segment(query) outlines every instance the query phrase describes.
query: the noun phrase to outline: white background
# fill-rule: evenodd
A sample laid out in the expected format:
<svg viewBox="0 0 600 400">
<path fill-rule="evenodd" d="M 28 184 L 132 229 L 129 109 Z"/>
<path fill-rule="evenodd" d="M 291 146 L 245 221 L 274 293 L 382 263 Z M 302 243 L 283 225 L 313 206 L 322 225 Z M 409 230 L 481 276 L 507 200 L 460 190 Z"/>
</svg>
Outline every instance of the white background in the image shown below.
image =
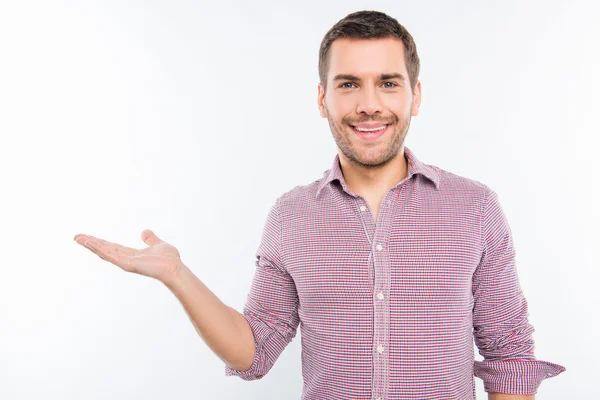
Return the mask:
<svg viewBox="0 0 600 400">
<path fill-rule="evenodd" d="M 591 399 L 597 397 L 598 347 L 598 227 L 600 223 L 598 176 L 600 70 L 598 12 L 594 1 L 396 1 L 292 2 L 224 0 L 216 2 L 119 2 L 3 1 L 0 6 L 0 222 L 0 399 L 297 399 L 302 389 L 299 332 L 264 380 L 249 382 L 224 375 L 224 366 L 197 334 L 175 296 L 157 280 L 122 271 L 72 241 L 75 234 L 84 233 L 142 249 L 141 232 L 147 228 L 178 248 L 186 265 L 227 304 L 241 311 L 254 273 L 254 257 L 268 210 L 278 196 L 299 184 L 310 184 L 329 168 L 337 150 L 326 120 L 319 117 L 317 106 L 317 63 L 319 42 L 330 27 L 348 13 L 362 9 L 380 10 L 398 19 L 414 36 L 421 60 L 423 97 L 420 116 L 414 117 L 405 143 L 422 161 L 487 184 L 498 193 L 514 235 L 520 281 L 529 304 L 530 322 L 535 326 L 536 358 L 564 365 L 568 371 L 542 382 L 537 399 Z M 478 399 L 487 399 L 481 379 L 477 379 Z"/>
</svg>

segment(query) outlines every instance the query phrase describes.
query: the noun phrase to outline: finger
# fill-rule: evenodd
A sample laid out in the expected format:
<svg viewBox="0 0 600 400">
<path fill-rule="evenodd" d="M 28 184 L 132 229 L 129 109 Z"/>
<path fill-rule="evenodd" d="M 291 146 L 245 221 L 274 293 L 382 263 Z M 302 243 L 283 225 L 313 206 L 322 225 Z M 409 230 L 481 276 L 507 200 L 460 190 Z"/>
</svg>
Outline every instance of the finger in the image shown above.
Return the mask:
<svg viewBox="0 0 600 400">
<path fill-rule="evenodd" d="M 76 241 L 76 243 L 85 247 L 88 247 L 84 244 L 89 240 L 89 237 L 86 235 L 78 235 L 75 241 Z"/>
<path fill-rule="evenodd" d="M 81 234 L 82 233 L 75 235 L 73 239 L 75 239 L 73 240 L 79 244 L 82 239 L 86 239 L 89 238 L 89 235 Z"/>
<path fill-rule="evenodd" d="M 134 270 L 131 257 L 120 249 L 124 246 L 122 246 L 102 240 L 98 241 L 88 240 L 84 245 L 101 258 L 116 265 L 129 272 Z"/>
<path fill-rule="evenodd" d="M 102 239 L 94 238 L 98 244 L 101 248 L 105 248 L 109 251 L 117 254 L 122 253 L 128 257 L 132 257 L 142 255 L 140 250 L 124 246 L 117 243 L 107 241 Z"/>
<path fill-rule="evenodd" d="M 103 239 L 97 238 L 90 236 L 90 238 L 86 240 L 84 244 L 85 246 L 102 255 L 110 257 L 119 255 L 119 253 L 130 253 L 125 255 L 131 255 L 133 249 L 127 248 L 119 244 L 107 241 Z M 124 249 L 130 249 L 128 251 Z"/>
<path fill-rule="evenodd" d="M 104 260 L 112 263 L 130 272 L 134 269 L 133 258 L 139 257 L 142 253 L 140 250 L 127 247 L 88 235 L 84 237 L 79 237 L 77 243 L 85 247 L 97 255 Z"/>
<path fill-rule="evenodd" d="M 129 256 L 139 255 L 139 250 L 123 246 L 117 243 L 107 241 L 103 239 L 95 237 L 91 235 L 78 235 L 77 243 L 88 247 L 87 244 L 93 243 L 99 248 L 105 248 L 111 251 L 120 251 L 124 253 Z"/>
<path fill-rule="evenodd" d="M 100 240 L 89 235 L 79 235 L 79 236 L 75 242 L 93 251 L 91 246 L 94 245 L 97 247 L 99 247 L 101 243 Z"/>
<path fill-rule="evenodd" d="M 150 229 L 146 229 L 142 232 L 141 236 L 143 241 L 147 244 L 151 246 L 156 245 L 162 242 L 162 240 L 157 237 L 155 233 L 151 230 Z"/>
<path fill-rule="evenodd" d="M 99 239 L 91 235 L 83 234 L 77 234 L 74 238 L 74 239 L 76 242 L 76 243 L 84 245 L 86 241 L 91 240 L 99 241 L 102 239 Z"/>
</svg>

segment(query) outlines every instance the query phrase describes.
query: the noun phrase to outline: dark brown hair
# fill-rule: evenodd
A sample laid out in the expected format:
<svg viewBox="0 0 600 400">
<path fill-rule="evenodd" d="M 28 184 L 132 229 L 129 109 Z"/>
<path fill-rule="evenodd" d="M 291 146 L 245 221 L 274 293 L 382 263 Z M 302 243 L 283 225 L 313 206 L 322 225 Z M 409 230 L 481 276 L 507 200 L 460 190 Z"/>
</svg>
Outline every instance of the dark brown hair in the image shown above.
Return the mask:
<svg viewBox="0 0 600 400">
<path fill-rule="evenodd" d="M 392 37 L 400 39 L 404 43 L 405 61 L 413 93 L 418 79 L 420 67 L 420 63 L 415 43 L 410 33 L 395 19 L 382 12 L 374 11 L 364 10 L 349 14 L 334 25 L 325 35 L 320 45 L 318 70 L 321 83 L 326 90 L 327 74 L 329 66 L 328 56 L 329 50 L 334 40 L 339 38 L 360 39 L 378 39 Z"/>
</svg>

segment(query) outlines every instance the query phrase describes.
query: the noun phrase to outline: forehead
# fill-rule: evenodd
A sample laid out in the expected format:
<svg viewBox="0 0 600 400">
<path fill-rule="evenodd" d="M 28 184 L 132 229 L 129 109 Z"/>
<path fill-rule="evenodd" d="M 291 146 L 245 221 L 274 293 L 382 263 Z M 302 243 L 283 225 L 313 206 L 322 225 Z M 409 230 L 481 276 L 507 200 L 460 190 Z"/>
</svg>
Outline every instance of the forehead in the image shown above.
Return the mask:
<svg viewBox="0 0 600 400">
<path fill-rule="evenodd" d="M 328 79 L 339 73 L 350 73 L 358 76 L 365 75 L 377 75 L 392 71 L 406 74 L 406 68 L 403 43 L 400 39 L 394 38 L 372 39 L 344 39 L 337 39 L 332 43 L 329 53 L 329 60 Z"/>
</svg>

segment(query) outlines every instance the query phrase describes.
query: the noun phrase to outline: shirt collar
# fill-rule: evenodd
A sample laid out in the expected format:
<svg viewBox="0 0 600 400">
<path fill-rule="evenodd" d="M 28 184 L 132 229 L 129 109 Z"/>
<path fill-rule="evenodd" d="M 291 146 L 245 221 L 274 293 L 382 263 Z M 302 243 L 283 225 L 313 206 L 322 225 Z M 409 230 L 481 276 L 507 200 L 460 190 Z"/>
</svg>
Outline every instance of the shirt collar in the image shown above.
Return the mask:
<svg viewBox="0 0 600 400">
<path fill-rule="evenodd" d="M 438 190 L 440 177 L 437 171 L 429 165 L 422 163 L 409 148 L 405 146 L 404 149 L 404 155 L 408 164 L 407 178 L 411 178 L 414 174 L 421 174 L 433 182 L 433 183 Z M 348 191 L 345 180 L 343 176 L 339 159 L 339 154 L 336 154 L 333 162 L 332 168 L 323 173 L 326 174 L 320 183 L 317 189 L 316 195 L 317 199 L 323 188 L 333 181 L 338 180 L 344 189 Z"/>
</svg>

